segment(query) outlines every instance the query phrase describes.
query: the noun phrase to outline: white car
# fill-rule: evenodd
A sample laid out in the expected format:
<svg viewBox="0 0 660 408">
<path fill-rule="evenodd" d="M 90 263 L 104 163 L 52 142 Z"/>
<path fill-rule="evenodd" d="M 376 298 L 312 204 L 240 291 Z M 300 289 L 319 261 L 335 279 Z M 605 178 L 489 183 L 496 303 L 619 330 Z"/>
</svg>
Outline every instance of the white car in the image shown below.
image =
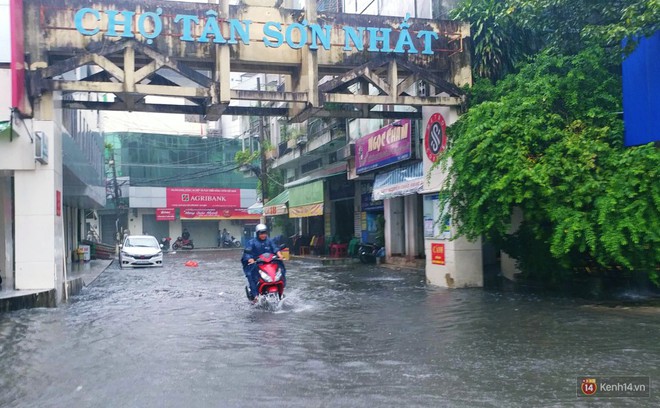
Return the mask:
<svg viewBox="0 0 660 408">
<path fill-rule="evenodd" d="M 155 237 L 147 235 L 131 235 L 126 237 L 123 243 L 120 247 L 120 252 L 119 259 L 120 267 L 163 267 L 163 259 L 162 246 Z"/>
</svg>

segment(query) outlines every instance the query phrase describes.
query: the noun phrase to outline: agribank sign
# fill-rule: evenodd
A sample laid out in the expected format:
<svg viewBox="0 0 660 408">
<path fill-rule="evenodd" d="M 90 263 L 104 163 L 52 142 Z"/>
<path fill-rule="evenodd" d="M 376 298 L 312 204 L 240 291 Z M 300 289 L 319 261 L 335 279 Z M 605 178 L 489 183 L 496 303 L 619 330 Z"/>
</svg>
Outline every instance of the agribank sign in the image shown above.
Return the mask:
<svg viewBox="0 0 660 408">
<path fill-rule="evenodd" d="M 163 18 L 173 18 L 169 16 L 165 17 L 161 8 L 139 14 L 133 11 L 101 10 L 90 8 L 81 8 L 75 14 L 74 21 L 76 30 L 83 35 L 90 36 L 101 34 L 106 37 L 134 38 L 137 32 L 146 39 L 148 44 L 152 44 L 154 39 L 160 36 L 178 36 L 181 41 L 188 42 L 226 44 L 250 44 L 252 20 L 222 19 L 215 10 L 208 10 L 201 19 L 198 15 L 176 14 L 172 20 L 178 31 L 173 33 L 163 32 Z M 408 13 L 400 25 L 394 45 L 391 41 L 392 28 L 341 26 L 345 36 L 343 51 L 364 51 L 371 52 L 433 55 L 433 41 L 440 37 L 437 32 L 426 30 L 411 32 Z M 285 45 L 293 49 L 307 47 L 312 50 L 322 49 L 329 50 L 331 46 L 331 37 L 334 27 L 330 25 L 311 24 L 306 20 L 285 25 L 279 22 L 268 21 L 261 27 L 260 37 L 267 48 L 277 48 Z"/>
<path fill-rule="evenodd" d="M 239 189 L 194 188 L 178 187 L 168 187 L 166 190 L 166 203 L 168 208 L 240 208 L 241 200 L 241 194 Z"/>
</svg>

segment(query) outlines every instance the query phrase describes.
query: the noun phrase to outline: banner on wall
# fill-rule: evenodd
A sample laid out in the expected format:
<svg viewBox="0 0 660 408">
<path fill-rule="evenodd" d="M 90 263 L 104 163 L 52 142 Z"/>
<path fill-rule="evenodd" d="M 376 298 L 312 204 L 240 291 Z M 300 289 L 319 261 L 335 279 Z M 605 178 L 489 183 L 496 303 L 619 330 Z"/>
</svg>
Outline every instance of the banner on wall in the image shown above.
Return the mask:
<svg viewBox="0 0 660 408">
<path fill-rule="evenodd" d="M 445 244 L 443 243 L 433 243 L 431 244 L 432 254 L 432 264 L 441 265 L 445 265 Z"/>
<path fill-rule="evenodd" d="M 166 202 L 168 208 L 228 208 L 230 209 L 241 208 L 241 194 L 240 189 L 226 189 L 206 188 L 168 187 L 166 190 Z"/>
<path fill-rule="evenodd" d="M 180 218 L 183 220 L 225 220 L 229 219 L 236 220 L 260 220 L 260 214 L 249 214 L 247 209 L 241 208 L 226 209 L 212 208 L 206 209 L 182 209 L 180 213 Z"/>
<path fill-rule="evenodd" d="M 355 161 L 356 173 L 360 174 L 398 162 L 411 158 L 411 119 L 402 119 L 380 129 L 357 140 L 355 146 Z"/>
<path fill-rule="evenodd" d="M 447 143 L 447 138 L 446 127 L 458 118 L 456 113 L 451 111 L 449 107 L 422 107 L 422 113 L 423 145 L 423 173 L 430 176 L 425 178 L 423 188 L 424 192 L 435 192 L 440 191 L 446 177 L 439 167 L 433 168 L 434 164 L 442 152 L 446 149 Z"/>
<path fill-rule="evenodd" d="M 157 208 L 156 211 L 156 221 L 175 221 L 176 217 L 176 210 L 173 208 Z"/>
<path fill-rule="evenodd" d="M 11 56 L 10 73 L 11 71 L 11 107 L 16 108 L 24 115 L 29 115 L 32 113 L 26 97 L 25 86 L 25 74 L 26 68 L 24 42 L 24 28 L 23 21 L 24 17 L 23 12 L 23 0 L 10 0 L 10 10 Z"/>
</svg>

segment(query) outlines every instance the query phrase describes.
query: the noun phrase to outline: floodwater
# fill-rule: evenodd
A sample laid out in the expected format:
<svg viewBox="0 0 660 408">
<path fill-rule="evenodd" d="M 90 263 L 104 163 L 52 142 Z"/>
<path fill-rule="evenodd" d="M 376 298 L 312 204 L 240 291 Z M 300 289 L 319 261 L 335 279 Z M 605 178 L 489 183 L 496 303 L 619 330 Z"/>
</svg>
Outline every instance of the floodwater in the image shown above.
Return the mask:
<svg viewBox="0 0 660 408">
<path fill-rule="evenodd" d="M 68 303 L 55 309 L 36 309 L 0 314 L 0 407 L 469 407 L 660 406 L 660 314 L 632 310 L 594 307 L 582 301 L 471 289 L 450 291 L 426 285 L 420 274 L 363 266 L 326 267 L 311 262 L 293 261 L 289 263 L 287 297 L 278 311 L 261 310 L 249 305 L 243 292 L 244 279 L 238 263 L 239 251 L 228 250 L 168 253 L 163 269 L 120 270 L 114 262 L 96 281 Z M 651 398 L 599 398 L 596 403 L 577 398 L 577 376 L 635 375 L 651 377 Z M 200 262 L 197 268 L 183 266 L 189 258 Z"/>
</svg>

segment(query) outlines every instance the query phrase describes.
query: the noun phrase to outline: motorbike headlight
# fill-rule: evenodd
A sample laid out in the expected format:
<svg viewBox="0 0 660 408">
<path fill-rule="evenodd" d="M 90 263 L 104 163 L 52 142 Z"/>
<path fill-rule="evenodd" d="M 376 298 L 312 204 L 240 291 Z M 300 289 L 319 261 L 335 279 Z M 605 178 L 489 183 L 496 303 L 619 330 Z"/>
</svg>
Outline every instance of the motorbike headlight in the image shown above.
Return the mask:
<svg viewBox="0 0 660 408">
<path fill-rule="evenodd" d="M 266 273 L 262 271 L 259 271 L 261 277 L 264 281 L 268 282 L 272 282 L 272 280 L 270 276 Z"/>
<path fill-rule="evenodd" d="M 282 269 L 280 268 L 278 268 L 276 274 L 275 278 L 276 280 L 280 280 L 282 277 Z"/>
</svg>

